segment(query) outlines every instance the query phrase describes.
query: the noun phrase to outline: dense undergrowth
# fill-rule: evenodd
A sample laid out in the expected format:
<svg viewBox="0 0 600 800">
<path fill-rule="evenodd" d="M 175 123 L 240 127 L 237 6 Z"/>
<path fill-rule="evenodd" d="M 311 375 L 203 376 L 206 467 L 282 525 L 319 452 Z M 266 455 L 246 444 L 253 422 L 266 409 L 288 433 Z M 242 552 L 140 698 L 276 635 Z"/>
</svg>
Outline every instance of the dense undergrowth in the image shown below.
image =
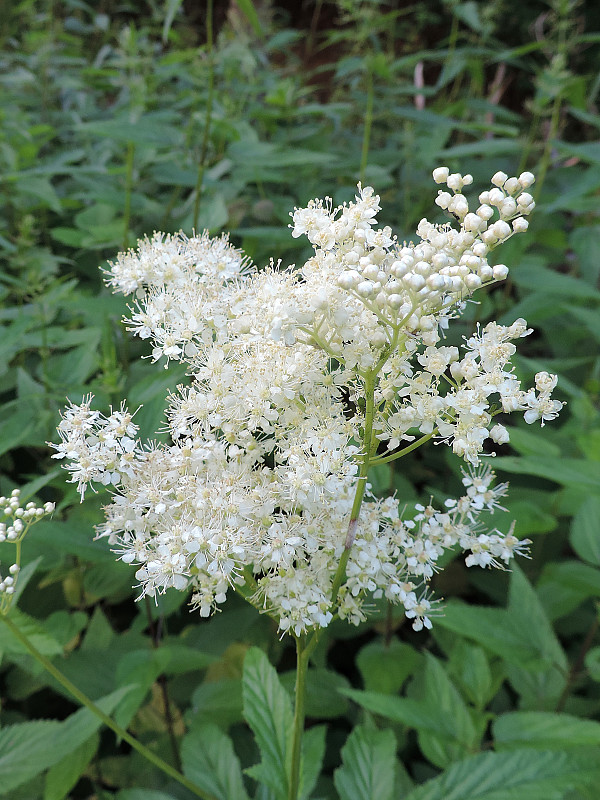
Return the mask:
<svg viewBox="0 0 600 800">
<path fill-rule="evenodd" d="M 518 374 L 528 381 L 542 368 L 558 373 L 563 413 L 542 430 L 517 423 L 493 466 L 511 486 L 500 528 L 532 540 L 531 558 L 507 573 L 470 570 L 456 557 L 433 582 L 447 604 L 430 632 L 413 633 L 401 613 L 379 603 L 369 620 L 356 628 L 336 621 L 321 639 L 308 676 L 307 717 L 311 728 L 327 725 L 323 769 L 310 798 L 427 800 L 594 799 L 600 774 L 600 647 L 597 606 L 600 595 L 600 115 L 600 12 L 592 1 L 387 3 L 369 0 L 209 3 L 25 0 L 6 6 L 0 26 L 0 253 L 0 400 L 0 490 L 4 496 L 20 485 L 23 499 L 57 503 L 53 517 L 36 525 L 24 541 L 17 622 L 44 655 L 92 699 L 105 698 L 119 724 L 198 784 L 214 771 L 213 797 L 277 798 L 275 789 L 256 789 L 256 771 L 235 784 L 235 758 L 217 729 L 230 733 L 243 769 L 259 757 L 242 712 L 242 664 L 251 645 L 266 650 L 286 689 L 293 689 L 293 651 L 274 623 L 234 597 L 209 621 L 187 611 L 185 596 L 172 590 L 155 603 L 136 600 L 133 571 L 92 536 L 107 497 L 91 496 L 83 502 L 50 456 L 61 407 L 92 392 L 104 410 L 126 396 L 145 437 L 161 428 L 166 390 L 186 380 L 185 370 L 153 364 L 120 323 L 127 304 L 104 288 L 99 267 L 151 230 L 231 232 L 231 240 L 261 266 L 274 257 L 301 264 L 311 252 L 289 233 L 290 209 L 328 194 L 336 204 L 352 199 L 358 180 L 382 195 L 383 222 L 407 239 L 432 208 L 431 170 L 440 164 L 471 174 L 480 191 L 496 170 L 535 172 L 535 209 L 528 234 L 504 244 L 501 259 L 511 266 L 510 280 L 478 298 L 447 336 L 451 345 L 491 318 L 508 325 L 521 316 L 537 331 L 520 349 Z M 0 795 L 18 799 L 184 800 L 194 794 L 151 766 L 109 731 L 73 715 L 78 705 L 1 624 Z M 376 468 L 371 477 L 375 493 L 396 493 L 402 503 L 444 499 L 460 485 L 459 465 L 446 448 L 432 447 Z M 262 672 L 265 702 L 276 717 L 286 710 L 274 673 Z M 203 740 L 205 722 L 214 723 L 215 753 Z M 0 545 L 2 564 L 12 564 L 11 544 Z"/>
</svg>

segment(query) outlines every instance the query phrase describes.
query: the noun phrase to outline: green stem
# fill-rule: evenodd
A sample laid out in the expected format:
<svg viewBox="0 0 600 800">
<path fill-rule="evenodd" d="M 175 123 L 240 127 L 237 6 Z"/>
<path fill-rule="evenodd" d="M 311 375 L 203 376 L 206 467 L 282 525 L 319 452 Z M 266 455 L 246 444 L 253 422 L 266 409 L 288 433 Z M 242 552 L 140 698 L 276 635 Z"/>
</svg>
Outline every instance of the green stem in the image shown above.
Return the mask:
<svg viewBox="0 0 600 800">
<path fill-rule="evenodd" d="M 288 796 L 288 800 L 297 800 L 298 796 L 300 778 L 301 748 L 305 717 L 305 707 L 306 679 L 308 663 L 308 656 L 310 652 L 306 646 L 306 634 L 295 637 L 296 644 L 297 666 L 295 689 L 295 699 L 292 755 Z"/>
<path fill-rule="evenodd" d="M 205 122 L 199 162 L 195 192 L 195 198 L 193 218 L 194 224 L 194 232 L 197 229 L 202 195 L 202 187 L 205 169 L 212 118 L 212 111 L 214 95 L 214 70 L 213 47 L 213 0 L 207 0 L 206 25 L 206 40 L 208 56 L 208 93 L 205 116 Z"/>
<path fill-rule="evenodd" d="M 131 141 L 127 142 L 125 186 L 125 200 L 123 217 L 124 219 L 123 223 L 124 227 L 123 236 L 123 250 L 127 249 L 129 241 L 129 235 L 131 212 L 131 202 L 133 187 L 133 172 L 134 162 L 135 144 Z"/>
<path fill-rule="evenodd" d="M 363 183 L 365 179 L 365 174 L 368 160 L 371 132 L 373 117 L 374 95 L 373 73 L 370 64 L 367 67 L 367 100 L 364 123 L 362 148 L 360 170 L 360 182 Z"/>
<path fill-rule="evenodd" d="M 562 94 L 560 91 L 554 99 L 552 109 L 550 123 L 545 142 L 544 149 L 537 171 L 535 189 L 534 193 L 536 198 L 540 197 L 542 189 L 550 163 L 554 140 L 558 132 L 560 121 L 560 115 L 562 100 Z"/>
<path fill-rule="evenodd" d="M 344 580 L 350 553 L 356 534 L 359 515 L 365 492 L 368 472 L 373 452 L 373 426 L 375 406 L 374 400 L 375 382 L 375 372 L 371 371 L 365 375 L 365 423 L 362 447 L 363 455 L 358 477 L 356 490 L 343 552 L 333 580 L 331 602 L 333 607 L 336 602 L 339 590 Z"/>
<path fill-rule="evenodd" d="M 372 465 L 388 463 L 397 459 L 407 454 L 416 449 L 433 437 L 434 433 L 435 432 L 425 435 L 411 444 L 399 451 L 393 453 L 387 456 L 378 456 L 372 459 L 370 463 Z"/>
<path fill-rule="evenodd" d="M 203 800 L 217 800 L 214 796 L 204 791 L 133 737 L 130 733 L 115 722 L 95 704 L 64 675 L 60 672 L 48 658 L 38 651 L 28 638 L 7 615 L 1 613 L 0 617 L 12 633 L 35 659 L 42 665 L 51 676 L 79 702 L 95 715 L 120 738 L 127 742 L 134 749 L 164 773 L 184 786 Z"/>
</svg>

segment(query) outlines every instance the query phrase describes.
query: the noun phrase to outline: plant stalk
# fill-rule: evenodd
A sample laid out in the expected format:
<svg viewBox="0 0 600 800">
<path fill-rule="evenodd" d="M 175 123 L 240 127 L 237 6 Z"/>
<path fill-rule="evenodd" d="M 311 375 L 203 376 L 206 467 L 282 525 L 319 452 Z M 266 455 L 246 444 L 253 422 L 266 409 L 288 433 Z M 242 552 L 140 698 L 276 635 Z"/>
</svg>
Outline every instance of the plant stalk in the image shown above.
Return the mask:
<svg viewBox="0 0 600 800">
<path fill-rule="evenodd" d="M 217 800 L 214 796 L 202 790 L 148 748 L 143 745 L 126 730 L 116 723 L 80 690 L 45 656 L 37 649 L 15 623 L 5 614 L 0 614 L 0 617 L 12 633 L 28 651 L 46 670 L 51 675 L 80 703 L 95 715 L 120 738 L 125 741 L 145 758 L 164 773 L 185 787 L 202 800 Z"/>
<path fill-rule="evenodd" d="M 373 451 L 373 427 L 375 407 L 374 398 L 376 372 L 369 372 L 365 377 L 365 422 L 362 446 L 363 456 L 357 481 L 357 485 L 345 542 L 344 549 L 333 580 L 331 602 L 334 607 L 340 588 L 344 580 L 350 553 L 356 534 L 359 516 L 366 488 L 367 477 Z"/>
<path fill-rule="evenodd" d="M 299 791 L 301 758 L 301 749 L 305 718 L 306 679 L 308 663 L 308 656 L 310 652 L 306 646 L 306 634 L 295 637 L 296 646 L 297 666 L 295 689 L 295 699 L 292 753 L 288 796 L 288 800 L 297 800 Z"/>
</svg>

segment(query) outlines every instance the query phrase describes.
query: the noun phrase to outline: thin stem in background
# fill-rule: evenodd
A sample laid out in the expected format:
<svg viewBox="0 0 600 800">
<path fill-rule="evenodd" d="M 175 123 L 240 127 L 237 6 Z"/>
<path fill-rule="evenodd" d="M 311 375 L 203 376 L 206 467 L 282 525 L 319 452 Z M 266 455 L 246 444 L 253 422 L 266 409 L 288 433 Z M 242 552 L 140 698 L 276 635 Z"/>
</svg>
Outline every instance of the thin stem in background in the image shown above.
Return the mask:
<svg viewBox="0 0 600 800">
<path fill-rule="evenodd" d="M 207 0 L 206 29 L 206 39 L 208 58 L 208 93 L 205 116 L 205 122 L 197 175 L 193 219 L 193 226 L 195 231 L 197 230 L 202 196 L 202 187 L 205 170 L 212 119 L 212 111 L 214 95 L 214 69 L 213 46 L 213 0 Z"/>
<path fill-rule="evenodd" d="M 305 65 L 310 58 L 313 52 L 319 20 L 322 8 L 323 0 L 316 0 L 311 19 L 309 34 L 306 39 L 304 54 Z"/>
<path fill-rule="evenodd" d="M 129 243 L 129 234 L 131 214 L 131 199 L 133 187 L 133 172 L 135 148 L 135 144 L 130 141 L 127 144 L 125 183 L 125 199 L 123 217 L 123 242 L 122 246 L 124 251 L 127 250 Z"/>
<path fill-rule="evenodd" d="M 600 627 L 600 621 L 598 616 L 599 610 L 597 609 L 596 617 L 590 627 L 576 659 L 569 670 L 564 688 L 558 701 L 555 710 L 557 712 L 562 712 L 571 693 L 575 682 L 577 678 L 583 669 L 586 656 L 592 645 Z"/>
<path fill-rule="evenodd" d="M 172 752 L 173 759 L 177 768 L 181 773 L 182 767 L 177 740 L 174 730 L 174 723 L 168 689 L 168 682 L 165 674 L 158 675 L 157 682 L 161 692 L 164 709 L 164 717 L 167 729 Z M 152 612 L 150 602 L 148 595 L 144 595 L 145 607 L 153 649 L 159 649 L 161 641 L 161 625 L 156 624 L 152 617 Z"/>
<path fill-rule="evenodd" d="M 214 796 L 204 791 L 149 749 L 142 744 L 125 729 L 120 726 L 81 691 L 45 656 L 33 645 L 29 639 L 12 620 L 7 614 L 0 614 L 2 620 L 13 634 L 27 650 L 46 670 L 51 675 L 80 703 L 96 716 L 120 738 L 125 741 L 145 758 L 164 773 L 188 789 L 203 800 L 217 800 Z"/>
<path fill-rule="evenodd" d="M 373 116 L 374 92 L 373 72 L 370 63 L 367 66 L 367 100 L 365 113 L 360 169 L 360 174 L 359 181 L 364 184 L 366 170 L 368 161 Z"/>
</svg>

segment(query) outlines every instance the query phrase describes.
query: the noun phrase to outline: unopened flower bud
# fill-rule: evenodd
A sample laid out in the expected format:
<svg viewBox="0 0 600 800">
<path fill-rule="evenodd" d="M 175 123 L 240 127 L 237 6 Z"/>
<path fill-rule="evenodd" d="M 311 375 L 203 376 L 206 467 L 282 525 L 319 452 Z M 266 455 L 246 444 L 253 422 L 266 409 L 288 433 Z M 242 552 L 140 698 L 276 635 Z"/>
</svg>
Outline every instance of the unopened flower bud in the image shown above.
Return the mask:
<svg viewBox="0 0 600 800">
<path fill-rule="evenodd" d="M 535 181 L 535 176 L 530 172 L 527 171 L 520 174 L 518 180 L 522 187 L 525 189 L 529 188 Z"/>
<path fill-rule="evenodd" d="M 449 173 L 449 169 L 446 167 L 439 167 L 433 170 L 433 177 L 434 181 L 438 184 L 445 183 L 448 177 Z"/>
<path fill-rule="evenodd" d="M 512 223 L 513 230 L 517 233 L 521 233 L 526 232 L 529 226 L 529 221 L 522 217 L 517 217 Z"/>
</svg>

